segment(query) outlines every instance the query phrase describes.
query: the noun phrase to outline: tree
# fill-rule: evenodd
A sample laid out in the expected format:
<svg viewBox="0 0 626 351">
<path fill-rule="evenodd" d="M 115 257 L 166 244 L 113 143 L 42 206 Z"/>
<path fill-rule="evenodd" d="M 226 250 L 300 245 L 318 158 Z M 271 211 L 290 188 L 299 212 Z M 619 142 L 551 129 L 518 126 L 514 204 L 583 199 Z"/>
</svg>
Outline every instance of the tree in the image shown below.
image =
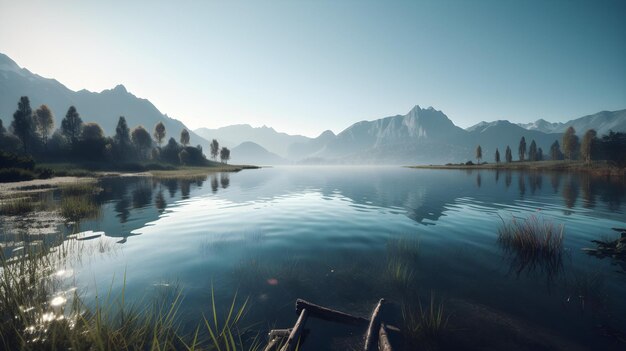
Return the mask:
<svg viewBox="0 0 626 351">
<path fill-rule="evenodd" d="M 563 135 L 562 140 L 562 144 L 563 152 L 565 156 L 569 161 L 574 160 L 576 156 L 576 152 L 578 148 L 578 138 L 575 133 L 575 129 L 570 126 Z"/>
<path fill-rule="evenodd" d="M 210 151 L 211 157 L 215 160 L 217 160 L 217 157 L 219 153 L 219 144 L 217 140 L 215 139 L 213 139 L 210 145 Z"/>
<path fill-rule="evenodd" d="M 477 163 L 480 164 L 480 160 L 482 159 L 482 149 L 480 145 L 478 145 L 476 149 L 476 155 Z"/>
<path fill-rule="evenodd" d="M 166 132 L 165 127 L 162 122 L 160 122 L 155 126 L 154 135 L 155 139 L 160 147 L 166 135 Z"/>
<path fill-rule="evenodd" d="M 531 161 L 537 161 L 537 148 L 536 144 L 534 140 L 532 140 L 530 145 L 528 154 L 530 162 Z"/>
<path fill-rule="evenodd" d="M 556 139 L 552 145 L 551 144 L 550 151 L 550 156 L 552 160 L 558 160 L 562 159 L 562 154 L 560 148 L 560 146 L 557 140 Z"/>
<path fill-rule="evenodd" d="M 91 159 L 101 159 L 104 154 L 104 149 L 106 144 L 106 140 L 102 128 L 96 123 L 87 123 L 83 126 L 82 130 L 79 150 L 76 150 L 79 154 L 86 158 Z"/>
<path fill-rule="evenodd" d="M 592 154 L 597 144 L 597 132 L 593 129 L 588 129 L 584 135 L 581 143 L 580 152 L 581 156 L 586 163 L 590 163 L 592 159 Z"/>
<path fill-rule="evenodd" d="M 519 160 L 523 162 L 525 160 L 526 150 L 526 142 L 525 137 L 522 137 L 519 144 L 518 152 L 519 156 Z"/>
<path fill-rule="evenodd" d="M 47 105 L 41 105 L 35 112 L 34 118 L 37 132 L 41 138 L 42 143 L 47 147 L 48 138 L 53 129 L 54 125 L 54 120 L 53 115 L 51 111 Z"/>
<path fill-rule="evenodd" d="M 120 116 L 115 130 L 115 134 L 112 141 L 112 151 L 116 159 L 121 161 L 126 160 L 131 156 L 132 146 L 130 131 L 124 116 Z"/>
<path fill-rule="evenodd" d="M 131 134 L 131 138 L 134 145 L 138 153 L 140 158 L 146 158 L 148 154 L 148 151 L 152 145 L 152 139 L 149 133 L 141 126 L 137 126 L 139 127 L 134 128 Z"/>
<path fill-rule="evenodd" d="M 180 146 L 172 136 L 166 145 L 162 148 L 160 153 L 160 157 L 163 161 L 175 164 L 179 162 L 179 154 L 181 150 Z"/>
<path fill-rule="evenodd" d="M 505 158 L 507 163 L 511 163 L 512 161 L 512 152 L 508 144 L 505 153 Z"/>
<path fill-rule="evenodd" d="M 61 129 L 66 138 L 68 139 L 74 149 L 81 134 L 83 123 L 81 118 L 79 114 L 74 106 L 70 106 L 67 112 L 65 117 L 62 121 L 61 125 Z"/>
<path fill-rule="evenodd" d="M 180 141 L 183 146 L 187 146 L 188 145 L 190 141 L 190 137 L 189 132 L 185 129 L 181 130 Z"/>
<path fill-rule="evenodd" d="M 544 156 L 543 155 L 543 151 L 541 147 L 540 146 L 537 150 L 537 161 L 543 161 Z"/>
<path fill-rule="evenodd" d="M 227 163 L 227 162 L 230 158 L 230 151 L 228 148 L 224 147 L 223 147 L 220 152 L 220 158 L 223 163 Z"/>
<path fill-rule="evenodd" d="M 495 157 L 495 161 L 496 163 L 500 163 L 500 154 L 498 148 L 496 148 Z"/>
<path fill-rule="evenodd" d="M 32 110 L 30 106 L 29 98 L 23 95 L 18 103 L 18 108 L 13 115 L 13 120 L 11 124 L 11 128 L 14 134 L 19 138 L 23 145 L 25 152 L 29 152 L 35 133 L 35 128 L 32 115 Z"/>
</svg>

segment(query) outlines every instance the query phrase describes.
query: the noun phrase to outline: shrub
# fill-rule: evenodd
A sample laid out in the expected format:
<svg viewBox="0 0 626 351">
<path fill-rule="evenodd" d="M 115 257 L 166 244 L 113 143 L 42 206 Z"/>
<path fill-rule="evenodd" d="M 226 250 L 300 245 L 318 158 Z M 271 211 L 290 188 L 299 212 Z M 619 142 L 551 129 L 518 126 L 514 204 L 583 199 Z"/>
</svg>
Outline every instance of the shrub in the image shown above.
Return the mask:
<svg viewBox="0 0 626 351">
<path fill-rule="evenodd" d="M 31 180 L 35 178 L 35 173 L 30 170 L 19 168 L 7 168 L 3 169 L 0 169 L 0 182 L 15 182 L 20 181 Z"/>
</svg>

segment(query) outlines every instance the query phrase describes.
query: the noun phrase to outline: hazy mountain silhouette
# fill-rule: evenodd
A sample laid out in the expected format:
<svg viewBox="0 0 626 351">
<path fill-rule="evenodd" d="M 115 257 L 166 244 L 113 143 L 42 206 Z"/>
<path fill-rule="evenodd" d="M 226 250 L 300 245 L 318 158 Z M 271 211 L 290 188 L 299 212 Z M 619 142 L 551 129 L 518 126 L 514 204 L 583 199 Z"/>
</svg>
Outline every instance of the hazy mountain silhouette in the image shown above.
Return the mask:
<svg viewBox="0 0 626 351">
<path fill-rule="evenodd" d="M 230 150 L 232 157 L 230 162 L 234 164 L 245 164 L 268 165 L 288 164 L 290 162 L 276 154 L 269 151 L 254 142 L 244 142 Z"/>
<path fill-rule="evenodd" d="M 311 139 L 300 135 L 290 135 L 276 131 L 272 128 L 264 126 L 255 128 L 247 124 L 239 124 L 215 129 L 203 128 L 196 129 L 194 132 L 209 141 L 216 139 L 223 146 L 233 148 L 244 142 L 249 141 L 257 144 L 268 150 L 269 152 L 274 153 L 282 157 L 286 157 L 288 153 L 288 149 L 291 144 L 307 141 Z"/>
<path fill-rule="evenodd" d="M 416 106 L 406 114 L 387 117 L 371 121 L 357 122 L 336 135 L 329 130 L 314 138 L 277 132 L 272 128 L 266 126 L 255 128 L 248 125 L 234 125 L 215 129 L 201 128 L 191 133 L 191 145 L 201 144 L 208 151 L 208 140 L 217 139 L 221 146 L 231 147 L 231 162 L 259 164 L 309 163 L 348 164 L 437 164 L 473 160 L 476 146 L 481 145 L 485 161 L 492 161 L 496 146 L 503 153 L 508 144 L 511 148 L 516 159 L 518 143 L 522 136 L 526 138 L 528 146 L 533 139 L 546 155 L 550 146 L 569 126 L 573 126 L 580 135 L 590 128 L 596 129 L 599 135 L 606 134 L 609 130 L 626 132 L 626 110 L 601 112 L 562 123 L 551 123 L 541 119 L 533 123 L 523 124 L 514 124 L 507 121 L 482 122 L 464 130 L 457 126 L 442 112 L 431 107 L 424 109 Z M 120 85 L 112 89 L 96 93 L 83 90 L 74 92 L 55 80 L 41 77 L 19 66 L 5 55 L 0 54 L 0 116 L 8 127 L 20 95 L 28 95 L 34 108 L 45 102 L 53 111 L 57 128 L 70 105 L 75 105 L 86 123 L 92 121 L 99 123 L 108 134 L 112 135 L 119 116 L 124 115 L 131 127 L 142 125 L 151 131 L 155 124 L 161 121 L 165 124 L 168 135 L 177 139 L 184 125 L 179 121 L 164 115 L 148 100 L 137 98 Z"/>
<path fill-rule="evenodd" d="M 28 96 L 33 110 L 42 104 L 47 104 L 54 114 L 55 128 L 59 127 L 64 116 L 71 105 L 76 107 L 84 122 L 96 122 L 102 127 L 107 135 L 113 135 L 119 116 L 125 116 L 128 124 L 132 128 L 138 125 L 143 125 L 150 133 L 158 122 L 163 122 L 166 128 L 167 138 L 172 137 L 178 140 L 182 129 L 186 128 L 183 123 L 162 113 L 148 100 L 139 98 L 128 92 L 123 85 L 98 93 L 85 90 L 72 91 L 56 80 L 42 77 L 18 66 L 14 61 L 0 52 L 0 116 L 6 127 L 10 124 L 13 114 L 17 107 L 17 102 L 21 96 Z M 202 144 L 204 151 L 208 150 L 208 142 L 194 133 L 190 131 L 190 140 L 192 145 Z"/>
<path fill-rule="evenodd" d="M 595 129 L 599 135 L 607 134 L 611 130 L 615 132 L 626 132 L 626 109 L 615 111 L 603 111 L 582 117 L 563 123 L 551 123 L 544 120 L 540 119 L 533 123 L 519 124 L 517 125 L 529 130 L 535 130 L 547 133 L 563 133 L 568 127 L 573 126 L 578 135 L 583 135 L 587 129 Z"/>
</svg>

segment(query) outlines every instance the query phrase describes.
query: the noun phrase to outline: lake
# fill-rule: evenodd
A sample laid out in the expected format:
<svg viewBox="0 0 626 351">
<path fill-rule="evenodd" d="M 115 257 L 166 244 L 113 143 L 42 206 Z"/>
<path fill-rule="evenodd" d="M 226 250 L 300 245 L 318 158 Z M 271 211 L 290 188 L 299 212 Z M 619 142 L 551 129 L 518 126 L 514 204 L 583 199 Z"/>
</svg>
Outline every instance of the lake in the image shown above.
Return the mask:
<svg viewBox="0 0 626 351">
<path fill-rule="evenodd" d="M 208 175 L 205 179 L 161 180 L 138 177 L 120 177 L 100 179 L 101 192 L 96 196 L 99 213 L 74 225 L 56 225 L 53 231 L 28 236 L 20 233 L 20 225 L 4 222 L 3 249 L 9 255 L 21 241 L 40 240 L 50 245 L 74 232 L 104 232 L 102 237 L 84 241 L 86 247 L 58 271 L 63 281 L 56 295 L 77 289 L 86 302 L 124 288 L 126 301 L 145 301 L 181 290 L 181 327 L 193 331 L 203 314 L 210 316 L 212 292 L 225 314 L 236 293 L 238 305 L 248 299 L 246 320 L 249 335 L 264 337 L 269 329 L 291 327 L 297 318 L 293 305 L 297 298 L 367 317 L 380 297 L 390 300 L 389 319 L 402 328 L 402 311 L 413 314 L 432 303 L 442 306 L 447 322 L 443 340 L 427 342 L 429 349 L 500 349 L 527 350 L 550 349 L 624 349 L 626 345 L 626 262 L 589 255 L 581 249 L 595 247 L 591 240 L 613 240 L 620 236 L 612 227 L 626 227 L 626 184 L 623 179 L 600 179 L 578 174 L 412 169 L 397 167 L 281 167 Z M 513 219 L 532 218 L 564 229 L 563 251 L 556 258 L 530 258 L 513 249 L 507 249 L 498 239 L 498 227 Z M 357 349 L 362 335 L 362 329 L 311 319 L 304 350 Z M 404 349 L 423 349 L 413 341 L 403 340 Z M 53 193 L 50 201 L 59 201 L 61 194 Z"/>
</svg>

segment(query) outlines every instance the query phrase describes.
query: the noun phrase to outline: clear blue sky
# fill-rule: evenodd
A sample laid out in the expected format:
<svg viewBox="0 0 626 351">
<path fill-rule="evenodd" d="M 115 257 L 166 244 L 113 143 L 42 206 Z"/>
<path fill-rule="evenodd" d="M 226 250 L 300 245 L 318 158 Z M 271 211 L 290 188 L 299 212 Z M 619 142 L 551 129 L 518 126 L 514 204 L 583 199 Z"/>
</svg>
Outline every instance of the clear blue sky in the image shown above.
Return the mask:
<svg viewBox="0 0 626 351">
<path fill-rule="evenodd" d="M 0 51 L 37 74 L 58 79 L 72 89 L 98 91 L 123 83 L 134 95 L 151 100 L 162 112 L 181 120 L 192 128 L 222 126 L 237 123 L 272 126 L 278 130 L 314 136 L 327 129 L 338 132 L 356 121 L 406 113 L 415 104 L 434 107 L 445 112 L 456 124 L 466 127 L 483 120 L 508 119 L 519 123 L 543 118 L 558 122 L 600 111 L 626 108 L 626 1 L 510 1 L 504 0 L 482 1 L 222 1 L 60 1 L 0 0 Z"/>
</svg>

